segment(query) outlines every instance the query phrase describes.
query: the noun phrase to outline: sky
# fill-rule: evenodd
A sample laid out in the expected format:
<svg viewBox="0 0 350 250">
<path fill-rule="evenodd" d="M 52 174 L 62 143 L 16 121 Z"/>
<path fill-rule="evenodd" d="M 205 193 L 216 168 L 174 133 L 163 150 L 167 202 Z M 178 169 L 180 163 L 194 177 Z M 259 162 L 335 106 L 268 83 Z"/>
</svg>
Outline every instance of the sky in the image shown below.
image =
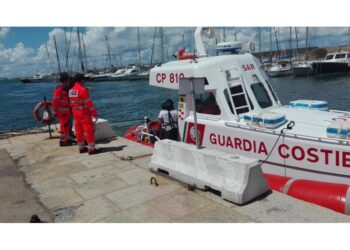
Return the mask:
<svg viewBox="0 0 350 250">
<path fill-rule="evenodd" d="M 14 77 L 29 76 L 35 73 L 56 72 L 58 68 L 54 43 L 54 37 L 56 38 L 61 68 L 65 69 L 66 64 L 69 70 L 78 70 L 79 65 L 78 58 L 77 27 L 0 27 L 0 77 Z M 137 63 L 137 27 L 78 27 L 79 31 L 84 42 L 88 65 L 88 69 L 106 67 L 110 65 L 107 55 L 107 38 L 110 50 L 112 65 L 119 66 Z M 346 45 L 350 44 L 349 27 L 309 27 L 309 45 L 321 47 Z M 175 52 L 183 46 L 183 37 L 185 42 L 185 48 L 192 53 L 194 49 L 194 27 L 164 27 L 163 34 L 166 60 L 172 60 Z M 153 62 L 160 62 L 160 27 L 139 27 L 142 63 L 151 63 L 152 48 L 154 43 Z M 242 42 L 243 46 L 250 42 L 255 43 L 255 50 L 259 49 L 258 40 L 259 27 L 225 27 L 226 41 L 236 39 Z M 276 32 L 280 48 L 288 48 L 290 27 L 272 27 L 273 39 L 272 48 L 276 49 L 275 36 Z M 269 50 L 270 42 L 270 27 L 261 27 L 261 51 Z M 305 45 L 305 27 L 297 27 L 299 48 Z M 292 31 L 293 47 L 296 47 L 295 29 L 293 26 Z M 223 37 L 224 29 L 219 27 L 215 30 Z M 68 61 L 67 52 L 69 46 Z"/>
</svg>

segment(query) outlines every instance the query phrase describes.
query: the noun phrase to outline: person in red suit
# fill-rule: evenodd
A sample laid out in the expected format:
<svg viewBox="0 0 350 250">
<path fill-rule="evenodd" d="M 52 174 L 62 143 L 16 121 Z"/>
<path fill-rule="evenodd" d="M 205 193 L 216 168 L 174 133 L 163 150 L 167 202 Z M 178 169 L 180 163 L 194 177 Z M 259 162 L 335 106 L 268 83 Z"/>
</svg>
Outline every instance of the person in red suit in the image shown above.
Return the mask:
<svg viewBox="0 0 350 250">
<path fill-rule="evenodd" d="M 52 103 L 54 115 L 59 118 L 60 126 L 60 140 L 59 142 L 60 146 L 70 146 L 76 142 L 70 138 L 71 126 L 71 119 L 72 115 L 68 93 L 70 87 L 69 84 L 69 77 L 68 73 L 64 72 L 60 74 L 60 82 L 54 90 Z"/>
<path fill-rule="evenodd" d="M 99 153 L 101 150 L 95 147 L 95 142 L 94 129 L 93 116 L 97 121 L 97 112 L 91 99 L 89 93 L 88 89 L 84 85 L 84 76 L 81 74 L 77 74 L 75 78 L 75 83 L 73 87 L 69 91 L 69 97 L 75 123 L 75 130 L 76 138 L 80 154 L 88 151 L 89 155 Z M 84 142 L 84 138 L 88 144 L 88 148 L 85 147 Z"/>
</svg>

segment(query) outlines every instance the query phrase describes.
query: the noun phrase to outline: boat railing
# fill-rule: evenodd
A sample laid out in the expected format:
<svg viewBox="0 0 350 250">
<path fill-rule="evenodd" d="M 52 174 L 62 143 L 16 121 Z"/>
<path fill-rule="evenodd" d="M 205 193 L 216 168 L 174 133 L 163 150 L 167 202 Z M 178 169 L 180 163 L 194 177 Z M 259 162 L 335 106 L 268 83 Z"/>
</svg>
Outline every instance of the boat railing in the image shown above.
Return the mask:
<svg viewBox="0 0 350 250">
<path fill-rule="evenodd" d="M 296 138 L 302 140 L 314 141 L 332 144 L 350 145 L 350 141 L 346 139 L 334 138 L 324 138 L 313 136 L 304 135 L 300 135 L 293 133 L 287 132 L 289 133 L 285 133 L 283 137 Z M 271 130 L 264 128 L 246 125 L 241 124 L 237 124 L 229 122 L 225 122 L 225 125 L 229 127 L 233 127 L 252 131 L 251 130 L 263 133 L 270 134 L 279 135 L 280 133 L 281 132 L 275 130 Z"/>
</svg>

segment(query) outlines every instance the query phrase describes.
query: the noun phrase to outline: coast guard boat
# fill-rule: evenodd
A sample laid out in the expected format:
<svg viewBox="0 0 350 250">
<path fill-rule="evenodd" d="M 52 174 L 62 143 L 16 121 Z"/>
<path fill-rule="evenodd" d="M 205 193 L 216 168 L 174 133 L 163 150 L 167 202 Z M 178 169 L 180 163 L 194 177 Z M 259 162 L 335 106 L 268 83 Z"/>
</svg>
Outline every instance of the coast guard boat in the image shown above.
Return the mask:
<svg viewBox="0 0 350 250">
<path fill-rule="evenodd" d="M 180 80 L 184 78 L 205 78 L 205 94 L 195 95 L 200 145 L 206 147 L 242 155 L 260 160 L 262 168 L 271 188 L 285 193 L 294 197 L 321 205 L 343 213 L 349 213 L 350 157 L 350 113 L 345 111 L 329 110 L 327 102 L 315 100 L 295 100 L 286 105 L 282 105 L 271 85 L 258 59 L 251 54 L 240 51 L 235 47 L 231 50 L 226 46 L 224 51 L 220 51 L 221 46 L 218 42 L 218 56 L 208 56 L 203 42 L 207 39 L 218 39 L 211 28 L 196 28 L 195 39 L 197 51 L 196 58 L 169 62 L 153 68 L 150 73 L 150 85 L 163 88 L 178 89 Z M 179 95 L 178 110 L 179 115 L 178 124 L 181 142 L 195 144 L 193 95 Z M 134 127 L 126 133 L 126 138 L 133 139 L 136 130 L 141 128 Z"/>
</svg>

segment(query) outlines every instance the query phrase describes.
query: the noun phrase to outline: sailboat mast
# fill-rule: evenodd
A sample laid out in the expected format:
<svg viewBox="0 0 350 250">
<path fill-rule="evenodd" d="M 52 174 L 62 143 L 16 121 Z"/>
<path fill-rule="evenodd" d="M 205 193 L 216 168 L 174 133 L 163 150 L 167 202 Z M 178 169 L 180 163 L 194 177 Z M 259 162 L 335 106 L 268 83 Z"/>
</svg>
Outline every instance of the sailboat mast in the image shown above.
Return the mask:
<svg viewBox="0 0 350 250">
<path fill-rule="evenodd" d="M 270 27 L 270 46 L 269 51 L 270 49 L 270 59 L 272 62 L 272 27 Z"/>
<path fill-rule="evenodd" d="M 69 53 L 71 40 L 73 28 L 71 30 L 69 39 L 68 44 L 66 41 L 66 55 L 65 66 L 65 70 L 68 71 L 69 61 Z M 65 33 L 65 40 L 66 38 L 66 31 Z"/>
<path fill-rule="evenodd" d="M 308 55 L 308 27 L 306 27 L 306 31 L 305 46 L 305 59 L 307 59 Z"/>
<path fill-rule="evenodd" d="M 292 27 L 290 27 L 290 28 L 289 32 L 290 30 L 289 39 L 289 55 L 293 56 L 292 55 Z"/>
<path fill-rule="evenodd" d="M 52 73 L 53 71 L 53 69 L 50 56 L 47 46 L 46 44 L 45 46 L 48 57 L 50 67 L 51 71 Z"/>
<path fill-rule="evenodd" d="M 152 66 L 153 60 L 154 50 L 155 44 L 156 32 L 157 28 L 155 26 L 153 37 L 153 41 L 151 53 L 151 58 L 150 63 Z"/>
<path fill-rule="evenodd" d="M 83 72 L 85 72 L 84 61 L 83 63 L 82 53 L 81 42 L 80 37 L 80 33 L 78 27 L 77 29 L 78 45 L 79 49 L 78 47 L 79 58 L 81 66 L 82 73 Z"/>
<path fill-rule="evenodd" d="M 138 52 L 138 66 L 141 67 L 141 55 L 140 42 L 140 38 L 139 27 L 137 27 L 137 36 Z"/>
<path fill-rule="evenodd" d="M 276 28 L 275 29 L 275 33 L 276 47 L 277 52 L 278 56 L 278 59 L 280 59 L 279 45 L 278 42 L 277 34 L 278 32 Z"/>
<path fill-rule="evenodd" d="M 54 34 L 54 42 L 56 53 L 58 68 L 58 72 L 61 73 L 61 68 L 60 63 L 59 56 L 57 48 L 56 38 Z"/>
<path fill-rule="evenodd" d="M 296 42 L 297 56 L 297 57 L 300 63 L 299 51 L 298 36 L 297 31 L 297 27 L 295 27 L 295 32 Z"/>
<path fill-rule="evenodd" d="M 261 61 L 261 27 L 259 27 L 258 35 L 259 45 L 259 57 Z"/>
<path fill-rule="evenodd" d="M 185 49 L 185 36 L 184 32 L 181 33 L 182 39 L 183 49 Z"/>
<path fill-rule="evenodd" d="M 163 33 L 163 29 L 164 28 L 160 27 L 160 31 L 161 45 L 161 63 L 165 62 L 164 61 L 164 44 Z"/>
<path fill-rule="evenodd" d="M 105 37 L 107 48 L 108 57 L 109 63 L 111 68 L 113 68 L 112 61 L 111 62 L 110 48 L 107 35 L 105 35 Z"/>
<path fill-rule="evenodd" d="M 82 33 L 82 37 L 83 51 L 84 53 L 85 65 L 87 71 L 88 69 L 87 57 L 86 50 L 84 41 L 84 37 Z"/>
<path fill-rule="evenodd" d="M 226 29 L 227 28 L 223 27 L 223 41 L 226 42 Z"/>
</svg>

